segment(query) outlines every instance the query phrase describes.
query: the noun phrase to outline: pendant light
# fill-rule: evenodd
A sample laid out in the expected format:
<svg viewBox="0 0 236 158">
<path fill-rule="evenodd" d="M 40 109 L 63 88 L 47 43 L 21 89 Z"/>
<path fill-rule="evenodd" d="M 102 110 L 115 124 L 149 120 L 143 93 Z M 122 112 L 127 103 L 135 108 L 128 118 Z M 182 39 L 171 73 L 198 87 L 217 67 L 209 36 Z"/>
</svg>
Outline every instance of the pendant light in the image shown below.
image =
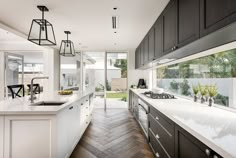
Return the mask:
<svg viewBox="0 0 236 158">
<path fill-rule="evenodd" d="M 56 45 L 56 41 L 54 32 L 53 27 L 53 25 L 45 19 L 44 18 L 44 12 L 48 12 L 50 10 L 45 6 L 37 6 L 37 7 L 42 13 L 42 19 L 33 19 L 32 22 L 28 37 L 28 40 L 36 44 L 44 46 L 49 46 Z"/>
<path fill-rule="evenodd" d="M 67 39 L 66 40 L 62 40 L 60 48 L 60 55 L 67 57 L 71 57 L 75 56 L 74 44 L 73 43 L 71 40 L 68 40 L 68 35 L 72 33 L 69 31 L 65 31 L 63 32 L 67 35 Z"/>
</svg>

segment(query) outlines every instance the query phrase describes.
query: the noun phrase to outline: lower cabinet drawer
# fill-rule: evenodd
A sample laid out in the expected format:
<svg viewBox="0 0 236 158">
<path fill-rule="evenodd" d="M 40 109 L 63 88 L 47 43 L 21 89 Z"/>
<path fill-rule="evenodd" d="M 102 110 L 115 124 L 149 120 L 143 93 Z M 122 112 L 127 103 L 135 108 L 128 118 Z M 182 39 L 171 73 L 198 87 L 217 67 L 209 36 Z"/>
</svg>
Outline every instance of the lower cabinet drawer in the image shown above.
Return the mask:
<svg viewBox="0 0 236 158">
<path fill-rule="evenodd" d="M 152 149 L 154 153 L 157 158 L 171 158 L 164 150 L 161 144 L 155 137 L 149 129 L 149 142 Z"/>
<path fill-rule="evenodd" d="M 174 122 L 172 121 L 156 109 L 154 107 L 150 106 L 150 113 L 156 121 L 157 121 L 162 125 L 163 129 L 164 129 L 169 133 L 172 135 L 174 135 L 174 127 L 173 129 L 174 125 Z"/>
<path fill-rule="evenodd" d="M 164 149 L 168 154 L 170 157 L 174 157 L 174 135 L 171 134 L 166 131 L 159 122 L 154 119 L 152 115 L 149 114 L 149 133 L 150 131 L 149 135 L 151 134 L 155 136 L 159 141 L 162 145 Z M 174 131 L 174 126 L 172 127 L 173 129 Z"/>
</svg>

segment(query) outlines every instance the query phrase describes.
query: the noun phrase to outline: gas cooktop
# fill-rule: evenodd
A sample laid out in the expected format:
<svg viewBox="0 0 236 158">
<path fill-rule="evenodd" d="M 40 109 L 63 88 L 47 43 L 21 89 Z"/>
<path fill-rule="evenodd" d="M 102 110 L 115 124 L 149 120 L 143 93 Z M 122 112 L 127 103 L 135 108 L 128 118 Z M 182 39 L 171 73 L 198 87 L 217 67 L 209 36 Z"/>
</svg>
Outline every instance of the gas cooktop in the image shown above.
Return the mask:
<svg viewBox="0 0 236 158">
<path fill-rule="evenodd" d="M 147 91 L 147 92 L 142 93 L 147 97 L 154 99 L 176 99 L 174 95 L 166 93 L 155 93 L 151 91 Z"/>
</svg>

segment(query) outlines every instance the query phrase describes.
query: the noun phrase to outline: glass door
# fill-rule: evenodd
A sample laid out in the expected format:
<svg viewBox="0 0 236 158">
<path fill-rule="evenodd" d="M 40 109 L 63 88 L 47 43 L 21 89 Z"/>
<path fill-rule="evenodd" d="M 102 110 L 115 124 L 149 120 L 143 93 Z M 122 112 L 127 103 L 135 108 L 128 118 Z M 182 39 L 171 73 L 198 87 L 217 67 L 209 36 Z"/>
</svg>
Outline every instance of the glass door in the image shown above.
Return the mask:
<svg viewBox="0 0 236 158">
<path fill-rule="evenodd" d="M 114 108 L 128 108 L 127 97 L 128 97 L 127 78 L 127 53 L 113 53 L 107 52 L 106 55 L 106 61 L 105 65 L 106 69 L 105 74 L 105 81 L 106 89 L 105 96 L 106 100 L 105 105 L 105 109 Z"/>
<path fill-rule="evenodd" d="M 8 85 L 12 85 L 23 84 L 24 76 L 24 67 L 23 65 L 24 61 L 24 57 L 21 55 L 9 53 L 5 53 L 5 95 L 4 93 L 5 98 L 7 98 L 12 95 L 11 94 L 9 90 L 7 88 Z"/>
<path fill-rule="evenodd" d="M 82 78 L 83 92 L 85 93 L 89 91 L 94 91 L 94 97 L 95 97 L 93 101 L 94 105 L 95 108 L 104 109 L 105 101 L 105 56 L 105 52 L 83 52 L 82 59 L 82 65 L 83 69 Z"/>
</svg>

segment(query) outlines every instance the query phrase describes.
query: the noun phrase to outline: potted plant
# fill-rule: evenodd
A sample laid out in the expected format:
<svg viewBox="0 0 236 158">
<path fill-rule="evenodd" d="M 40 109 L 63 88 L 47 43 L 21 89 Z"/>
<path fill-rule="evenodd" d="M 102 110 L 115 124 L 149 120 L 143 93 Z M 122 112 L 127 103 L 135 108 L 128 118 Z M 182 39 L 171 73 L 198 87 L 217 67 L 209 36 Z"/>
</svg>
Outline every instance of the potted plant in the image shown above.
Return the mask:
<svg viewBox="0 0 236 158">
<path fill-rule="evenodd" d="M 192 90 L 194 94 L 194 102 L 197 102 L 197 95 L 199 91 L 199 90 L 198 86 L 196 86 L 192 85 Z"/>
<path fill-rule="evenodd" d="M 205 101 L 205 96 L 207 95 L 208 89 L 207 91 L 208 87 L 209 86 L 204 86 L 200 84 L 199 85 L 198 87 L 201 95 L 201 103 L 204 103 Z"/>
<path fill-rule="evenodd" d="M 213 86 L 209 86 L 208 89 L 208 93 L 210 98 L 209 99 L 209 106 L 212 106 L 213 102 L 213 96 L 214 98 L 217 94 L 217 89 L 216 85 L 211 85 Z"/>
</svg>

